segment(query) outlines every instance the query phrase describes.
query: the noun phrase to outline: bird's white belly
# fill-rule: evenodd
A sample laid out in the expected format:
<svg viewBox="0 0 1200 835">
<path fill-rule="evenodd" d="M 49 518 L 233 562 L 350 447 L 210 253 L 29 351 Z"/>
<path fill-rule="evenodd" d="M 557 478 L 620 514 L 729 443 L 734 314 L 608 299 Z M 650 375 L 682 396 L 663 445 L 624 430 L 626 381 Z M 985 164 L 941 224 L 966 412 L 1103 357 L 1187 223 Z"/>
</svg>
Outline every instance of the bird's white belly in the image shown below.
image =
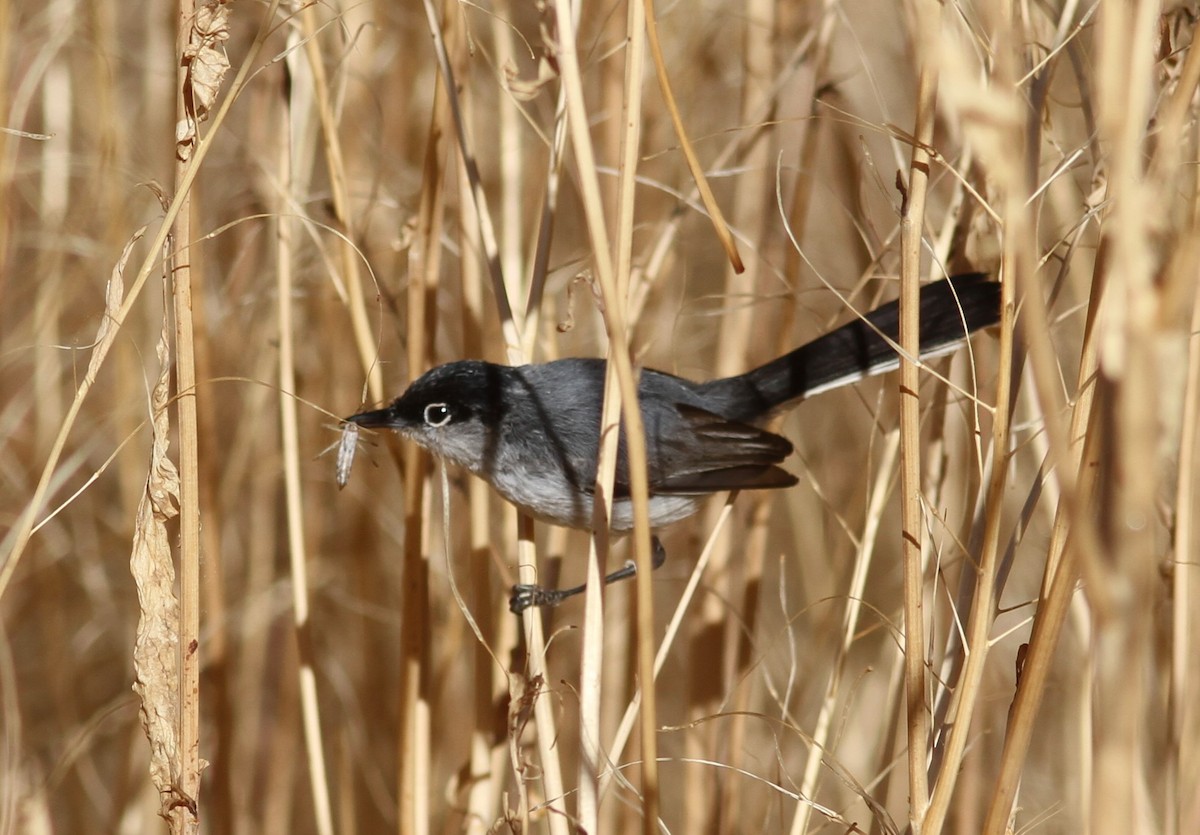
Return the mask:
<svg viewBox="0 0 1200 835">
<path fill-rule="evenodd" d="M 493 473 L 492 484 L 499 493 L 512 503 L 535 518 L 554 524 L 587 530 L 592 529 L 593 497 L 590 493 L 578 493 L 565 479 L 546 474 L 531 476 L 527 473 L 506 471 Z M 649 512 L 651 528 L 658 528 L 682 519 L 694 513 L 697 505 L 697 496 L 657 495 L 649 499 Z M 615 500 L 611 518 L 611 530 L 620 533 L 629 532 L 633 527 L 633 504 L 627 497 Z"/>
</svg>

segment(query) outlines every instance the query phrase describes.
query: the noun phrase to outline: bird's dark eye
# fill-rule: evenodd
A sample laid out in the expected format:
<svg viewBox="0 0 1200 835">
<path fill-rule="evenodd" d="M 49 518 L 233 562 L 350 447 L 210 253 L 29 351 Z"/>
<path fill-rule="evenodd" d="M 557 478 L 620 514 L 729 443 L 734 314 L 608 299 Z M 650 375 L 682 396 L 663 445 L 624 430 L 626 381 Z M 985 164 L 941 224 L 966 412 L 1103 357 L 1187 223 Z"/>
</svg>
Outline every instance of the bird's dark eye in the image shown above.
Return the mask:
<svg viewBox="0 0 1200 835">
<path fill-rule="evenodd" d="M 424 410 L 424 420 L 427 425 L 433 427 L 441 427 L 450 421 L 452 415 L 449 406 L 445 403 L 433 403 L 426 406 Z"/>
</svg>

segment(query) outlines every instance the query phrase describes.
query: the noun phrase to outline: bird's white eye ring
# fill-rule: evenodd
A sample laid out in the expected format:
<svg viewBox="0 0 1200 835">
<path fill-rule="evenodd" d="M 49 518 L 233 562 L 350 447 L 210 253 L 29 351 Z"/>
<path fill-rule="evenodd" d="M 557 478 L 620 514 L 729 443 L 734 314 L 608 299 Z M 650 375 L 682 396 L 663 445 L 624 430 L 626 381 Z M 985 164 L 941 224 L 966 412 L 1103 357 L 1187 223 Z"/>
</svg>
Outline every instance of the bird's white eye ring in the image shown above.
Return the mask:
<svg viewBox="0 0 1200 835">
<path fill-rule="evenodd" d="M 441 427 L 450 421 L 452 415 L 449 406 L 445 403 L 438 402 L 427 405 L 424 410 L 424 420 L 427 425 L 433 427 Z"/>
</svg>

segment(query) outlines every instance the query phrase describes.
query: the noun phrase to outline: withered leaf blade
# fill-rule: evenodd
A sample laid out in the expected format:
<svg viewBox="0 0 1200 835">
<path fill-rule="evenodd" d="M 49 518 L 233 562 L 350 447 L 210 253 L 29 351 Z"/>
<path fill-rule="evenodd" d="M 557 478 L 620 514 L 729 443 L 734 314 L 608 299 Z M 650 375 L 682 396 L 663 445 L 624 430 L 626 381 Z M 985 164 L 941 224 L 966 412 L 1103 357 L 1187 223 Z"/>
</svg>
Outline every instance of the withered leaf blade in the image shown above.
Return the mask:
<svg viewBox="0 0 1200 835">
<path fill-rule="evenodd" d="M 162 799 L 164 811 L 172 799 L 180 768 L 180 755 L 177 731 L 177 704 L 179 604 L 174 591 L 175 576 L 167 521 L 178 513 L 180 486 L 178 472 L 168 453 L 169 435 L 170 369 L 166 320 L 157 348 L 160 375 L 153 390 L 151 407 L 152 449 L 146 485 L 137 512 L 130 565 L 137 589 L 140 614 L 134 646 L 134 689 L 141 702 L 140 715 L 150 746 L 150 776 Z"/>
</svg>

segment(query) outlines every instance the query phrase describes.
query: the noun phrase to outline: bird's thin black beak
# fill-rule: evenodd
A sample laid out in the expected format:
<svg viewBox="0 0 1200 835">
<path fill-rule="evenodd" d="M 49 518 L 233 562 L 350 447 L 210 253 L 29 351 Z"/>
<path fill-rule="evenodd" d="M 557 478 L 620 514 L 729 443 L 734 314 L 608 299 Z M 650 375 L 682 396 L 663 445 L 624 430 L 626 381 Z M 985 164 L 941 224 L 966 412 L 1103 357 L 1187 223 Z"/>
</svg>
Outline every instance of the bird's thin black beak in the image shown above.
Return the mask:
<svg viewBox="0 0 1200 835">
<path fill-rule="evenodd" d="M 346 418 L 346 422 L 353 423 L 366 428 L 382 428 L 393 427 L 395 423 L 394 416 L 390 407 L 380 409 L 361 412 Z"/>
</svg>

